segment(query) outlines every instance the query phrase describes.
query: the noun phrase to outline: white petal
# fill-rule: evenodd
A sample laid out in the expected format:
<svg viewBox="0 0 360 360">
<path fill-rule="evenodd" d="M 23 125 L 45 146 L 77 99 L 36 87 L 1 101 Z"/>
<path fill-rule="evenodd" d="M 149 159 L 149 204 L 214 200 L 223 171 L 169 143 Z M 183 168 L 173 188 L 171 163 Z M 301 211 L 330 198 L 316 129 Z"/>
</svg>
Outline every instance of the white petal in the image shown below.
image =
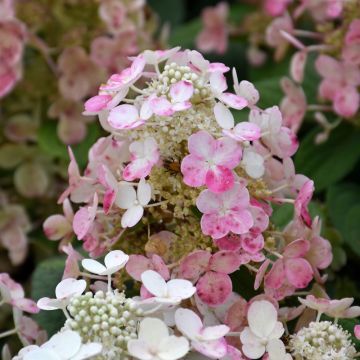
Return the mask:
<svg viewBox="0 0 360 360">
<path fill-rule="evenodd" d="M 154 349 L 158 348 L 161 341 L 169 336 L 169 332 L 168 328 L 164 322 L 157 318 L 146 318 L 140 322 L 139 336 L 138 334 L 139 340 L 145 341 L 149 347 Z"/>
<path fill-rule="evenodd" d="M 77 280 L 72 278 L 68 278 L 63 280 L 56 286 L 55 292 L 57 299 L 62 299 L 70 297 L 74 295 L 81 295 L 84 291 L 86 288 L 86 281 L 84 280 Z"/>
<path fill-rule="evenodd" d="M 160 274 L 152 270 L 147 270 L 141 274 L 141 279 L 143 284 L 148 291 L 155 296 L 160 297 L 166 297 L 167 295 L 167 285 L 165 281 Z"/>
<path fill-rule="evenodd" d="M 201 335 L 203 339 L 207 341 L 211 341 L 219 339 L 226 335 L 229 331 L 230 330 L 228 326 L 224 325 L 218 325 L 214 326 L 210 326 L 205 328 L 201 331 Z"/>
<path fill-rule="evenodd" d="M 140 220 L 142 218 L 144 211 L 143 207 L 141 205 L 137 205 L 130 208 L 123 214 L 121 221 L 121 225 L 123 228 L 135 226 Z"/>
<path fill-rule="evenodd" d="M 151 188 L 150 184 L 146 183 L 145 179 L 143 177 L 139 182 L 137 192 L 137 196 L 139 201 L 141 205 L 145 206 L 146 205 L 150 202 L 151 198 Z"/>
<path fill-rule="evenodd" d="M 265 346 L 261 343 L 261 339 L 256 336 L 250 329 L 251 328 L 247 327 L 241 332 L 240 337 L 240 339 L 243 345 L 242 350 L 245 355 L 251 359 L 257 359 L 259 358 L 264 354 L 265 350 Z"/>
<path fill-rule="evenodd" d="M 191 297 L 196 292 L 196 288 L 194 287 L 190 281 L 181 279 L 172 279 L 174 280 L 170 280 L 167 284 L 168 292 L 168 296 L 172 298 L 180 297 L 182 299 L 187 299 Z"/>
<path fill-rule="evenodd" d="M 100 354 L 102 349 L 102 345 L 98 343 L 88 343 L 82 345 L 79 351 L 75 356 L 70 359 L 73 360 L 80 360 L 87 359 L 96 355 Z"/>
<path fill-rule="evenodd" d="M 273 331 L 276 325 L 277 321 L 277 311 L 273 304 L 265 300 L 256 301 L 251 304 L 248 311 L 248 321 L 250 329 L 253 333 L 261 338 L 267 338 Z"/>
<path fill-rule="evenodd" d="M 174 103 L 175 102 L 183 102 L 189 100 L 193 94 L 194 90 L 192 83 L 188 81 L 183 80 L 171 85 L 170 90 L 170 95 Z"/>
<path fill-rule="evenodd" d="M 269 360 L 284 360 L 286 355 L 286 351 L 285 346 L 281 340 L 277 339 L 273 339 L 267 344 L 266 349 L 269 355 Z"/>
<path fill-rule="evenodd" d="M 194 312 L 188 309 L 180 308 L 175 311 L 175 322 L 178 330 L 190 339 L 195 340 L 200 333 L 203 326 L 202 322 L 199 316 Z"/>
<path fill-rule="evenodd" d="M 141 360 L 149 360 L 153 359 L 154 356 L 151 354 L 145 341 L 139 340 L 135 339 L 137 340 L 129 340 L 127 345 L 128 349 L 128 351 L 132 356 Z"/>
<path fill-rule="evenodd" d="M 79 350 L 81 346 L 81 338 L 79 334 L 75 331 L 67 330 L 68 331 L 61 332 L 54 335 L 52 337 L 49 341 L 42 345 L 42 348 L 49 349 L 53 351 L 64 359 L 69 359 L 76 354 Z"/>
<path fill-rule="evenodd" d="M 95 260 L 91 259 L 84 259 L 83 258 L 82 263 L 83 268 L 92 273 L 100 275 L 101 274 L 107 271 L 106 267 L 99 262 Z"/>
<path fill-rule="evenodd" d="M 214 110 L 214 114 L 217 122 L 221 128 L 228 130 L 234 127 L 234 118 L 230 110 L 223 104 L 219 102 L 215 105 Z"/>
<path fill-rule="evenodd" d="M 209 79 L 210 81 L 210 85 L 215 94 L 220 94 L 224 92 L 227 88 L 226 80 L 225 76 L 221 73 L 220 72 L 216 72 L 211 74 Z"/>
<path fill-rule="evenodd" d="M 57 299 L 53 299 L 46 297 L 42 298 L 40 298 L 37 303 L 38 308 L 39 308 L 43 310 L 57 310 L 63 308 L 65 305 L 66 304 L 62 301 Z"/>
<path fill-rule="evenodd" d="M 24 355 L 23 360 L 62 360 L 58 355 L 50 350 L 42 349 L 37 349 L 33 351 Z"/>
<path fill-rule="evenodd" d="M 189 342 L 185 337 L 169 336 L 161 341 L 159 345 L 158 357 L 163 360 L 173 360 L 180 359 L 188 353 L 189 349 Z"/>
<path fill-rule="evenodd" d="M 121 184 L 118 191 L 117 196 L 115 201 L 116 205 L 122 209 L 128 209 L 133 206 L 133 205 L 136 200 L 136 192 L 134 188 L 130 185 L 126 184 Z"/>
<path fill-rule="evenodd" d="M 109 270 L 111 270 L 110 274 L 111 273 L 114 273 L 125 266 L 129 258 L 129 256 L 122 251 L 120 250 L 115 250 L 108 253 L 105 257 L 104 262 L 107 269 L 108 269 L 107 273 L 109 274 Z"/>
</svg>

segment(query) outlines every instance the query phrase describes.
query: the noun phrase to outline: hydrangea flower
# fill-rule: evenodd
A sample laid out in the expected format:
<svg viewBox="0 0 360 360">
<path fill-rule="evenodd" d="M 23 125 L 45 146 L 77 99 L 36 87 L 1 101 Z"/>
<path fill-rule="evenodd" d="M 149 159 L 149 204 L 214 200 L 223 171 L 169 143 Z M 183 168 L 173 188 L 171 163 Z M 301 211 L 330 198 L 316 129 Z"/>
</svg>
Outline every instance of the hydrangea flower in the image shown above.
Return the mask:
<svg viewBox="0 0 360 360">
<path fill-rule="evenodd" d="M 141 360 L 152 360 L 150 359 L 159 360 L 176 360 L 185 356 L 189 350 L 189 341 L 183 336 L 179 337 L 173 335 L 169 335 L 168 327 L 161 320 L 154 318 L 146 318 L 141 321 L 139 328 L 138 339 L 133 339 L 128 342 L 128 350 L 131 355 Z"/>
<path fill-rule="evenodd" d="M 204 355 L 212 359 L 221 358 L 227 353 L 227 346 L 224 337 L 230 329 L 225 325 L 220 325 L 205 327 L 198 315 L 189 309 L 179 308 L 175 313 L 175 320 L 176 326 L 180 332 L 190 340 L 192 348 Z"/>
<path fill-rule="evenodd" d="M 220 194 L 216 194 L 208 190 L 202 191 L 197 200 L 196 204 L 198 208 L 203 214 L 201 221 L 201 227 L 204 234 L 209 235 L 214 239 L 220 238 L 226 235 L 230 232 L 237 234 L 244 234 L 252 227 L 253 223 L 252 215 L 248 209 L 249 205 L 249 195 L 247 189 L 241 184 L 235 183 L 231 189 Z"/>
<path fill-rule="evenodd" d="M 265 278 L 265 285 L 273 289 L 278 289 L 287 281 L 296 288 L 306 288 L 313 277 L 313 271 L 311 266 L 308 261 L 304 258 L 305 254 L 310 250 L 310 243 L 306 240 L 298 239 L 285 247 L 281 258 L 274 263 L 270 271 Z"/>
<path fill-rule="evenodd" d="M 81 339 L 78 333 L 74 331 L 67 330 L 56 334 L 47 342 L 40 347 L 33 345 L 23 348 L 18 355 L 13 358 L 15 360 L 56 360 L 60 359 L 67 360 L 82 360 L 91 358 L 101 353 L 102 345 L 97 343 L 92 343 L 82 344 Z"/>
<path fill-rule="evenodd" d="M 190 253 L 186 258 L 181 261 L 179 269 L 179 275 L 196 283 L 197 294 L 202 301 L 207 304 L 212 306 L 216 306 L 225 302 L 232 292 L 232 282 L 228 274 L 229 274 L 239 269 L 240 263 L 240 258 L 238 254 L 230 251 L 220 251 L 212 255 L 207 251 L 200 250 Z"/>
<path fill-rule="evenodd" d="M 232 169 L 238 165 L 240 161 L 242 152 L 241 149 L 234 140 L 227 138 L 223 138 L 216 140 L 209 134 L 205 131 L 201 131 L 190 136 L 188 144 L 190 154 L 183 159 L 181 165 L 181 170 L 184 176 L 184 181 L 188 186 L 198 187 L 205 184 L 210 190 L 216 193 L 222 193 L 232 188 L 234 184 L 234 176 Z"/>
<path fill-rule="evenodd" d="M 85 280 L 77 280 L 72 278 L 68 278 L 63 280 L 56 286 L 55 293 L 56 297 L 55 299 L 44 297 L 38 300 L 37 305 L 40 309 L 45 310 L 54 310 L 61 309 L 66 313 L 66 307 L 70 301 L 73 296 L 82 294 L 85 290 L 87 285 Z"/>
<path fill-rule="evenodd" d="M 147 270 L 141 274 L 141 280 L 146 290 L 154 296 L 150 299 L 153 302 L 166 305 L 166 304 L 173 305 L 179 304 L 182 300 L 187 299 L 191 297 L 196 293 L 196 289 L 190 281 L 181 279 L 173 279 L 167 282 L 164 279 L 160 274 L 152 270 Z"/>
<path fill-rule="evenodd" d="M 5 303 L 7 303 L 23 311 L 31 313 L 35 313 L 39 312 L 39 309 L 35 302 L 30 299 L 25 298 L 25 294 L 23 289 L 21 285 L 10 278 L 10 276 L 6 273 L 0 273 L 0 286 L 1 300 Z"/>
<path fill-rule="evenodd" d="M 284 331 L 282 323 L 277 320 L 277 311 L 273 304 L 268 301 L 261 300 L 259 301 L 255 301 L 249 306 L 247 317 L 249 326 L 242 331 L 240 335 L 240 339 L 242 343 L 242 351 L 249 359 L 256 359 L 261 357 L 266 351 L 271 352 L 273 345 L 272 341 L 278 339 L 283 335 Z"/>
</svg>

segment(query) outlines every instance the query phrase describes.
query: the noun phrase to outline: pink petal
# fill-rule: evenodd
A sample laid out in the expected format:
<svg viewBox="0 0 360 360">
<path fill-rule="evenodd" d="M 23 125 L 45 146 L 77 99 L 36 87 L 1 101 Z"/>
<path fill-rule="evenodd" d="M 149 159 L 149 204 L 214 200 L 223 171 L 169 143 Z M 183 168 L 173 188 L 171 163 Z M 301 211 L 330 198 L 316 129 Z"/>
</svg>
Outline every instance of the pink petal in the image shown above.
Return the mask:
<svg viewBox="0 0 360 360">
<path fill-rule="evenodd" d="M 360 325 L 355 325 L 354 330 L 354 334 L 357 339 L 360 340 Z"/>
<path fill-rule="evenodd" d="M 300 83 L 303 81 L 305 65 L 306 65 L 307 56 L 307 52 L 305 51 L 297 51 L 293 56 L 291 60 L 290 71 L 290 73 L 292 77 L 296 82 Z"/>
<path fill-rule="evenodd" d="M 222 63 L 211 63 L 208 68 L 208 72 L 210 73 L 215 72 L 219 72 L 224 73 L 229 71 L 231 69 Z"/>
<path fill-rule="evenodd" d="M 268 268 L 271 262 L 269 259 L 266 259 L 260 267 L 257 272 L 254 284 L 254 290 L 258 290 L 260 286 Z"/>
<path fill-rule="evenodd" d="M 304 259 L 300 258 L 293 258 L 285 260 L 285 274 L 290 284 L 291 284 L 297 288 L 303 288 L 307 287 L 313 278 L 313 271 L 308 261 Z"/>
<path fill-rule="evenodd" d="M 72 233 L 72 227 L 70 222 L 62 215 L 52 215 L 46 219 L 43 225 L 44 232 L 47 238 L 51 240 L 59 240 L 69 233 Z"/>
<path fill-rule="evenodd" d="M 188 81 L 183 80 L 171 85 L 169 93 L 174 103 L 175 102 L 184 102 L 188 100 L 192 97 L 194 90 L 192 83 Z"/>
<path fill-rule="evenodd" d="M 302 257 L 309 251 L 310 247 L 310 242 L 306 240 L 302 239 L 297 239 L 286 246 L 285 251 L 284 249 L 283 255 L 288 258 L 295 258 Z"/>
<path fill-rule="evenodd" d="M 89 231 L 95 219 L 98 202 L 97 194 L 95 194 L 94 197 L 93 205 L 92 206 L 84 207 L 80 208 L 76 213 L 74 217 L 73 224 L 73 229 L 79 240 L 83 239 L 84 237 Z"/>
<path fill-rule="evenodd" d="M 105 109 L 106 109 L 108 102 L 112 100 L 112 96 L 108 95 L 98 95 L 91 98 L 86 101 L 84 106 L 86 111 L 92 113 L 96 113 Z"/>
<path fill-rule="evenodd" d="M 159 273 L 165 280 L 169 280 L 170 278 L 170 273 L 169 269 L 162 258 L 159 256 L 155 254 L 151 256 L 152 265 L 155 271 Z"/>
<path fill-rule="evenodd" d="M 213 213 L 217 213 L 220 210 L 222 206 L 222 200 L 220 195 L 212 192 L 208 190 L 203 190 L 200 194 L 196 201 L 196 205 L 201 212 L 207 214 Z"/>
<path fill-rule="evenodd" d="M 253 219 L 251 213 L 247 210 L 240 210 L 236 211 L 233 211 L 229 212 L 226 216 L 225 215 L 223 221 L 225 221 L 225 225 L 229 230 L 230 231 L 236 234 L 243 234 L 248 232 L 252 226 L 253 224 Z"/>
<path fill-rule="evenodd" d="M 249 141 L 258 140 L 261 136 L 261 130 L 259 126 L 253 123 L 247 122 L 242 122 L 238 124 L 237 124 L 233 130 L 229 131 L 225 130 L 223 131 L 224 135 L 228 136 L 237 141 Z"/>
<path fill-rule="evenodd" d="M 192 155 L 196 156 L 200 159 L 205 159 L 203 160 L 212 159 L 217 148 L 217 144 L 215 139 L 206 131 L 199 131 L 189 137 L 188 141 L 188 145 L 189 151 Z"/>
<path fill-rule="evenodd" d="M 216 306 L 221 304 L 225 302 L 230 295 L 232 291 L 232 283 L 230 277 L 226 274 L 219 273 L 208 271 L 198 281 L 196 286 L 197 294 L 202 301 L 208 305 L 212 306 Z"/>
<path fill-rule="evenodd" d="M 204 161 L 192 155 L 188 155 L 182 160 L 181 167 L 181 171 L 183 175 L 183 179 L 184 183 L 188 185 L 188 186 L 197 187 L 201 186 L 205 184 L 205 179 L 208 171 L 208 167 Z"/>
<path fill-rule="evenodd" d="M 355 86 L 348 86 L 343 88 L 337 92 L 334 98 L 334 104 L 333 104 L 335 112 L 341 116 L 348 118 L 354 116 L 358 110 L 360 105 L 360 96 Z"/>
<path fill-rule="evenodd" d="M 208 342 L 197 342 L 193 341 L 192 344 L 193 348 L 198 352 L 212 359 L 220 359 L 224 357 L 226 355 L 227 351 L 227 344 L 225 339 L 221 339 L 219 340 Z"/>
<path fill-rule="evenodd" d="M 229 233 L 230 231 L 228 224 L 225 223 L 225 221 L 224 217 L 220 217 L 216 214 L 204 214 L 201 219 L 201 229 L 204 235 L 209 235 L 214 239 L 218 239 L 223 237 Z"/>
<path fill-rule="evenodd" d="M 241 245 L 242 243 L 242 248 L 247 252 L 251 254 L 255 254 L 262 250 L 264 246 L 264 239 L 262 234 L 254 234 L 248 233 L 250 234 L 243 234 L 241 238 L 242 240 Z"/>
<path fill-rule="evenodd" d="M 186 256 L 181 262 L 179 268 L 179 273 L 180 277 L 196 282 L 201 275 L 207 270 L 211 256 L 210 252 L 202 250 L 197 251 L 193 252 Z"/>
<path fill-rule="evenodd" d="M 339 62 L 334 59 L 333 57 L 326 55 L 321 55 L 316 59 L 315 64 L 316 70 L 317 70 L 319 74 L 325 78 L 331 78 L 335 79 L 340 77 L 341 76 L 342 70 Z"/>
<path fill-rule="evenodd" d="M 238 254 L 234 252 L 230 251 L 219 251 L 212 255 L 212 256 L 209 263 L 209 268 L 213 271 L 228 274 L 232 273 L 238 270 L 240 266 L 240 259 Z"/>
<path fill-rule="evenodd" d="M 241 247 L 241 238 L 239 235 L 235 234 L 229 234 L 219 239 L 215 239 L 215 243 L 219 248 L 221 250 L 238 251 Z"/>
<path fill-rule="evenodd" d="M 23 298 L 21 299 L 17 299 L 14 301 L 14 305 L 21 310 L 26 312 L 34 314 L 39 312 L 40 310 L 37 305 L 34 301 L 30 299 Z"/>
<path fill-rule="evenodd" d="M 221 165 L 230 169 L 232 169 L 239 165 L 240 160 L 242 155 L 242 149 L 237 142 L 229 138 L 224 137 L 216 140 L 215 145 L 216 146 L 214 155 L 211 160 L 217 165 Z"/>
<path fill-rule="evenodd" d="M 149 259 L 142 255 L 130 255 L 129 261 L 128 262 L 126 266 L 126 270 L 129 275 L 133 278 L 138 281 L 141 281 L 141 275 L 144 271 L 152 269 L 151 268 L 151 263 Z"/>
<path fill-rule="evenodd" d="M 280 259 L 273 264 L 273 265 L 270 271 L 265 278 L 265 286 L 274 289 L 278 289 L 281 287 L 285 280 L 285 271 L 284 262 Z"/>
<path fill-rule="evenodd" d="M 190 101 L 186 101 L 182 102 L 179 102 L 172 105 L 172 110 L 175 112 L 183 111 L 188 109 L 191 108 L 192 104 Z"/>
<path fill-rule="evenodd" d="M 213 72 L 215 73 L 211 73 L 210 76 L 209 81 L 210 79 L 210 85 L 212 89 L 215 93 L 220 94 L 224 92 L 227 88 L 226 79 L 224 75 L 222 73 L 218 72 Z"/>
<path fill-rule="evenodd" d="M 224 105 L 220 102 L 219 102 L 215 105 L 214 109 L 214 112 L 215 118 L 219 126 L 226 130 L 228 130 L 234 127 L 234 118 L 230 110 Z"/>
<path fill-rule="evenodd" d="M 124 129 L 131 128 L 139 122 L 139 114 L 137 108 L 132 105 L 124 104 L 116 107 L 111 110 L 108 119 L 109 124 L 116 129 Z"/>
<path fill-rule="evenodd" d="M 149 175 L 154 164 L 146 159 L 141 159 L 141 158 L 131 162 L 124 168 L 123 172 L 123 176 L 124 180 L 128 181 L 132 181 L 136 179 L 141 179 L 139 178 L 145 177 Z"/>
<path fill-rule="evenodd" d="M 207 171 L 205 179 L 205 183 L 208 188 L 215 193 L 221 193 L 227 191 L 233 187 L 234 183 L 234 176 L 233 171 L 223 166 L 214 166 L 209 170 Z"/>
<path fill-rule="evenodd" d="M 244 108 L 248 105 L 248 103 L 246 99 L 240 96 L 230 93 L 224 93 L 219 96 L 219 100 L 220 100 L 227 105 L 235 109 L 240 110 Z"/>
<path fill-rule="evenodd" d="M 174 112 L 172 108 L 172 104 L 164 97 L 156 97 L 151 100 L 150 101 L 150 105 L 151 109 L 156 115 L 163 116 L 171 116 Z"/>
</svg>

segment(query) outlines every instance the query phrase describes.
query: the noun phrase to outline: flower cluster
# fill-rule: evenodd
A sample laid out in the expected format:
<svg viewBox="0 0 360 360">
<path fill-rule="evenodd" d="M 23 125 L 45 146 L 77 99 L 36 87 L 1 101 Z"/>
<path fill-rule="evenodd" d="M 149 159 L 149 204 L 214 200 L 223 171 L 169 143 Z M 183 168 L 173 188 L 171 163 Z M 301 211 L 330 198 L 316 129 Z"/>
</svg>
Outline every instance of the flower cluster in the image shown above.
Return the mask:
<svg viewBox="0 0 360 360">
<path fill-rule="evenodd" d="M 223 2 L 212 8 L 205 8 L 202 14 L 203 28 L 197 39 L 197 46 L 201 51 L 225 53 L 228 42 L 228 37 L 246 35 L 249 43 L 247 54 L 249 62 L 256 67 L 263 65 L 268 55 L 262 48 L 267 47 L 273 50 L 275 61 L 285 61 L 285 57 L 290 46 L 295 47 L 296 51 L 291 57 L 290 66 L 290 77 L 283 77 L 280 85 L 285 95 L 281 102 L 280 106 L 283 116 L 284 124 L 297 133 L 307 113 L 315 111 L 314 119 L 324 129 L 317 137 L 317 143 L 327 140 L 330 133 L 342 120 L 357 123 L 360 100 L 358 89 L 360 84 L 359 35 L 359 9 L 357 1 L 327 0 L 302 0 L 298 1 L 284 0 L 260 0 L 259 5 L 248 15 L 242 23 L 229 25 L 227 5 Z M 318 92 L 319 103 L 308 104 L 304 87 L 304 74 L 306 66 L 314 66 L 314 70 L 321 79 L 318 85 Z M 302 22 L 305 17 L 311 30 L 301 30 Z M 315 64 L 307 65 L 309 58 L 311 63 L 315 56 Z M 331 112 L 335 114 L 337 120 L 333 121 Z"/>
<path fill-rule="evenodd" d="M 314 190 L 314 181 L 296 172 L 291 157 L 298 148 L 296 134 L 283 123 L 282 113 L 277 106 L 262 109 L 257 105 L 260 95 L 253 83 L 238 80 L 236 70 L 232 69 L 234 93 L 228 90 L 226 75 L 231 70 L 223 63 L 210 63 L 197 51 L 174 48 L 166 51 L 145 51 L 132 58 L 130 66 L 111 76 L 85 104 L 84 115 L 98 115 L 100 124 L 110 135 L 98 139 L 89 151 L 89 161 L 83 174 L 70 147 L 69 185 L 60 197 L 64 213 L 50 216 L 44 223 L 44 231 L 51 240 L 58 240 L 67 257 L 62 281 L 56 286 L 54 298 L 45 297 L 38 300 L 37 308 L 47 311 L 61 310 L 66 318 L 60 332 L 40 347 L 24 348 L 18 355 L 26 360 L 42 355 L 75 360 L 90 357 L 101 360 L 115 359 L 170 360 L 200 356 L 211 359 L 261 359 L 276 360 L 309 359 L 319 355 L 355 357 L 354 345 L 348 334 L 336 322 L 338 318 L 352 318 L 360 315 L 359 307 L 351 307 L 353 299 L 330 300 L 322 289 L 327 276 L 321 273 L 333 261 L 330 242 L 322 237 L 319 218 L 312 219 L 308 209 Z M 290 204 L 294 214 L 284 228 L 276 227 L 271 218 L 274 207 Z M 242 283 L 241 272 L 244 268 L 254 292 L 250 295 L 234 292 Z M 72 332 L 77 334 L 71 354 L 56 345 Z M 308 295 L 298 307 L 288 307 L 287 298 L 297 295 L 298 288 Z M 289 339 L 287 323 L 298 318 L 302 328 Z M 90 257 L 84 259 L 72 245 L 74 234 Z M 322 313 L 335 318 L 335 322 L 320 321 Z M 246 115 L 248 121 L 236 122 L 239 110 Z M 307 314 L 313 310 L 320 312 L 315 320 Z M 309 341 L 309 335 L 319 333 L 318 340 Z M 133 290 L 138 291 L 137 296 L 129 296 Z M 321 292 L 321 300 L 313 295 Z M 104 254 L 104 260 L 94 260 Z"/>
</svg>

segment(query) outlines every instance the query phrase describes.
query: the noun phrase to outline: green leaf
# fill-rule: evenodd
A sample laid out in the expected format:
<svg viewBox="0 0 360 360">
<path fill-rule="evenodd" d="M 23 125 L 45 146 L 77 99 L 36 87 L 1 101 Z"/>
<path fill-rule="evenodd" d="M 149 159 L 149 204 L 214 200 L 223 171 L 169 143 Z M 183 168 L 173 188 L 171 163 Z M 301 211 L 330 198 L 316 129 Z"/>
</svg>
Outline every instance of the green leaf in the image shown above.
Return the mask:
<svg viewBox="0 0 360 360">
<path fill-rule="evenodd" d="M 163 23 L 170 23 L 172 26 L 180 24 L 183 20 L 185 15 L 185 2 L 182 0 L 148 0 L 149 5 L 160 18 Z"/>
<path fill-rule="evenodd" d="M 282 230 L 292 219 L 293 217 L 293 212 L 294 212 L 292 204 L 284 204 L 282 205 L 273 205 L 273 212 L 271 218 L 272 223 L 273 223 Z"/>
<path fill-rule="evenodd" d="M 68 159 L 68 155 L 66 147 L 60 140 L 57 135 L 57 122 L 51 122 L 47 121 L 47 122 L 42 123 L 39 129 L 38 134 L 38 144 L 41 150 L 53 157 L 59 158 Z"/>
<path fill-rule="evenodd" d="M 350 209 L 347 215 L 346 221 L 345 223 L 346 229 L 345 236 L 345 240 L 354 252 L 358 255 L 360 255 L 360 228 L 359 224 L 360 220 L 360 204 L 358 204 Z"/>
<path fill-rule="evenodd" d="M 67 149 L 67 146 L 61 142 L 57 135 L 57 126 L 56 122 L 44 122 L 40 128 L 38 134 L 38 144 L 42 151 L 49 155 L 53 157 L 62 159 L 69 160 Z M 88 158 L 88 152 L 90 148 L 96 141 L 99 137 L 101 132 L 99 126 L 96 122 L 87 126 L 87 135 L 85 139 L 80 143 L 76 145 L 72 145 L 71 147 L 74 153 L 78 163 L 81 168 L 84 168 L 87 162 Z"/>
<path fill-rule="evenodd" d="M 332 132 L 329 138 L 325 143 L 317 145 L 314 140 L 318 130 L 316 129 L 309 133 L 303 140 L 295 157 L 295 163 L 297 172 L 304 174 L 314 180 L 316 191 L 322 190 L 344 178 L 353 168 L 360 157 L 360 131 L 347 124 L 343 124 L 336 129 L 337 130 Z"/>
<path fill-rule="evenodd" d="M 32 298 L 37 301 L 39 298 L 46 297 L 54 298 L 56 285 L 61 281 L 64 269 L 64 265 L 65 261 L 63 257 L 58 257 L 49 259 L 39 264 L 34 272 L 32 280 Z M 39 324 L 43 328 L 47 331 L 49 336 L 50 336 L 60 330 L 66 320 L 64 315 L 61 310 L 55 310 L 53 311 L 42 311 L 34 316 L 35 319 Z"/>
<path fill-rule="evenodd" d="M 350 209 L 360 203 L 360 186 L 354 184 L 348 183 L 343 184 L 338 184 L 330 187 L 328 191 L 326 200 L 329 216 L 332 222 L 344 237 L 347 231 L 346 222 Z"/>
<path fill-rule="evenodd" d="M 180 26 L 173 30 L 169 39 L 169 43 L 171 47 L 176 46 L 180 46 L 184 49 L 188 48 L 190 49 L 195 47 L 195 40 L 196 36 L 200 31 L 202 27 L 201 20 L 197 19 L 186 23 Z"/>
<path fill-rule="evenodd" d="M 280 86 L 280 81 L 281 77 L 270 77 L 272 78 L 267 77 L 264 79 L 257 81 L 253 81 L 254 85 L 258 90 L 260 94 L 260 99 L 257 105 L 263 108 L 272 107 L 270 106 L 278 105 L 284 96 Z"/>
<path fill-rule="evenodd" d="M 327 205 L 330 219 L 343 236 L 344 240 L 356 254 L 360 255 L 360 229 L 359 225 L 360 215 L 360 186 L 353 184 L 338 184 L 329 188 L 327 195 Z"/>
</svg>

